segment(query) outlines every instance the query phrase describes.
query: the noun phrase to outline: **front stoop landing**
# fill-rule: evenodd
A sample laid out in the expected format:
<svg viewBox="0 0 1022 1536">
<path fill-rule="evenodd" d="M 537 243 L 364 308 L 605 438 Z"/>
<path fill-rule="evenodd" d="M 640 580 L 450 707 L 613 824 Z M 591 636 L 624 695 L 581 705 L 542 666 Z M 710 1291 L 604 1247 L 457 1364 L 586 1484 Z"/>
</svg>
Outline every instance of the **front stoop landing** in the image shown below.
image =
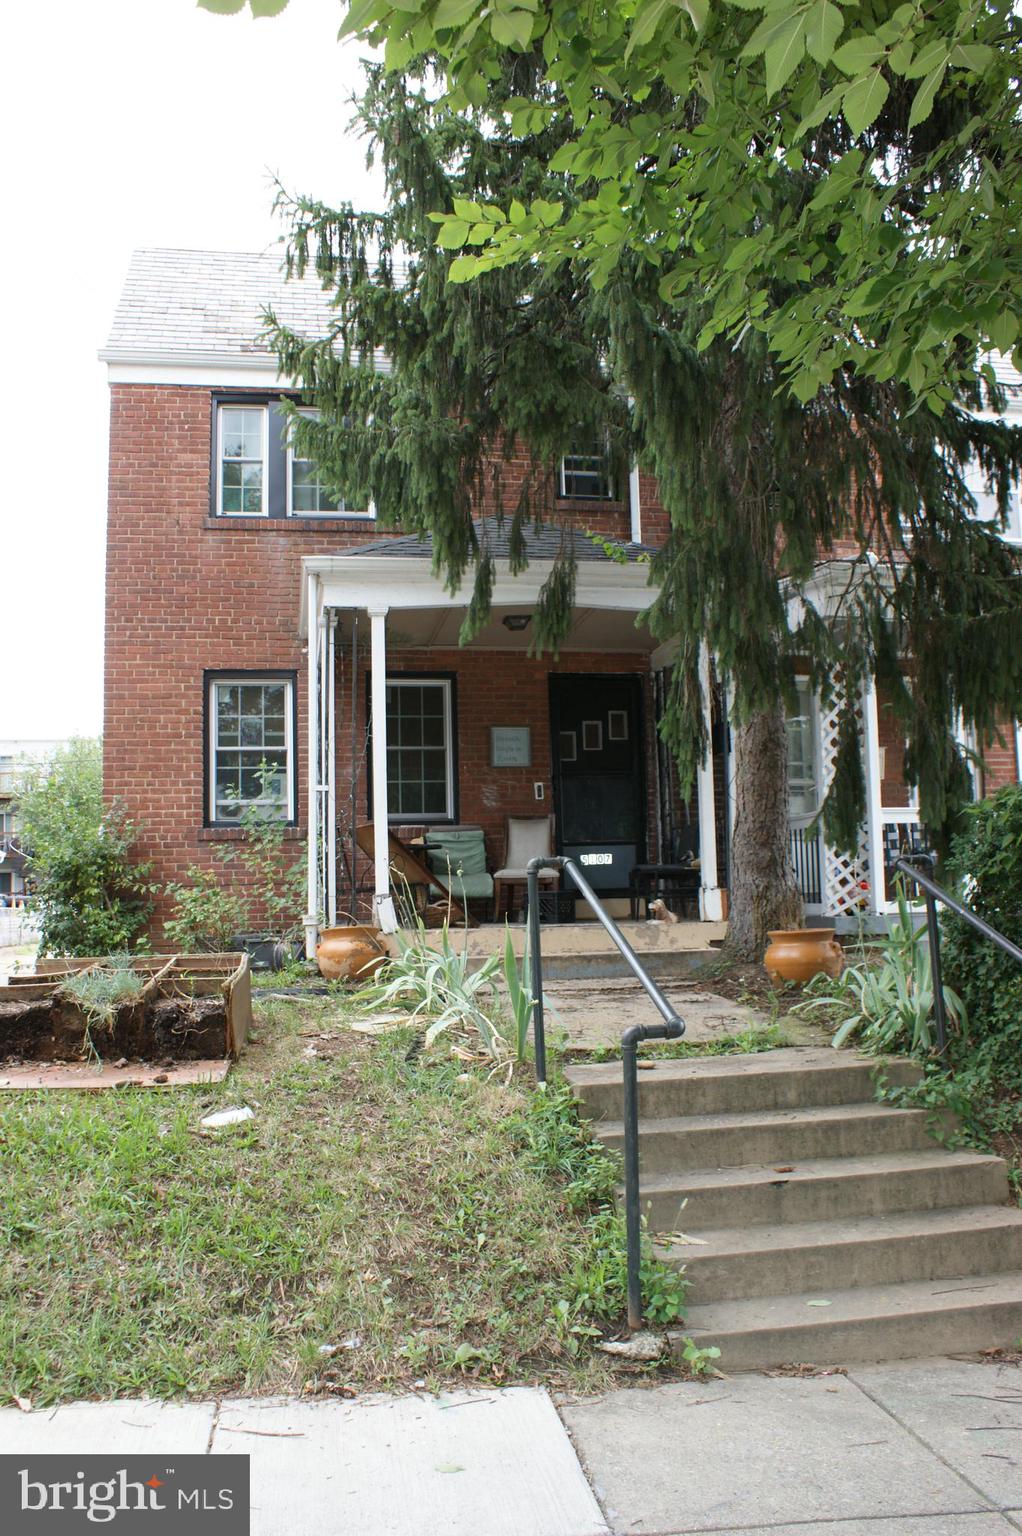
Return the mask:
<svg viewBox="0 0 1022 1536">
<path fill-rule="evenodd" d="M 723 1370 L 764 1369 L 801 1361 L 824 1365 L 969 1352 L 1010 1345 L 1022 1334 L 1022 1210 L 1010 1203 L 1006 1163 L 997 1157 L 944 1147 L 929 1134 L 927 1113 L 876 1103 L 876 1060 L 825 1047 L 784 1049 L 756 1054 L 647 1063 L 639 1076 L 642 1203 L 662 1256 L 685 1269 L 690 1285 L 685 1324 L 672 1338 L 720 1347 Z M 566 1075 L 599 1140 L 619 1151 L 623 1142 L 621 1064 L 611 1063 L 568 1067 Z M 909 1062 L 887 1061 L 883 1069 L 893 1083 L 909 1083 L 919 1075 Z"/>
</svg>

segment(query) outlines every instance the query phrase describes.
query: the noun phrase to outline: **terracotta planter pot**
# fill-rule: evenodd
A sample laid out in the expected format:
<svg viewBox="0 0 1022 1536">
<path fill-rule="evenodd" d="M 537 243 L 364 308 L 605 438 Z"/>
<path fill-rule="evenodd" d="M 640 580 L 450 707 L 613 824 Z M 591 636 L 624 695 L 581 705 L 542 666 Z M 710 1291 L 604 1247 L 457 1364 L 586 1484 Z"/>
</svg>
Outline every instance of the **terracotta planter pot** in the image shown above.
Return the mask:
<svg viewBox="0 0 1022 1536">
<path fill-rule="evenodd" d="M 781 930 L 769 932 L 770 941 L 764 957 L 764 965 L 771 980 L 804 983 L 821 972 L 836 978 L 843 968 L 843 953 L 832 928 Z"/>
<path fill-rule="evenodd" d="M 360 925 L 327 928 L 322 930 L 316 952 L 317 963 L 322 976 L 328 980 L 343 979 L 363 981 L 369 979 L 387 958 L 387 951 L 372 930 Z"/>
</svg>

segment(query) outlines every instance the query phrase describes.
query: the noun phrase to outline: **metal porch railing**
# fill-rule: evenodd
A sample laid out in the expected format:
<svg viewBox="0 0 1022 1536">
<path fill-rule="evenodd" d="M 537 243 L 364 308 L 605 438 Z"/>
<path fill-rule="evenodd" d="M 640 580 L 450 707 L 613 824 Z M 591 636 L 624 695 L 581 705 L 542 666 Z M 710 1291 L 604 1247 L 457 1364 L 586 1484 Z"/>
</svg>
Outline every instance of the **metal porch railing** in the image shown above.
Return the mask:
<svg viewBox="0 0 1022 1536">
<path fill-rule="evenodd" d="M 534 1040 L 537 1082 L 546 1084 L 546 1051 L 543 995 L 539 882 L 539 870 L 557 868 L 572 880 L 664 1020 L 662 1024 L 632 1026 L 622 1034 L 624 1164 L 627 1259 L 627 1311 L 629 1328 L 641 1327 L 641 1221 L 639 1175 L 637 1050 L 638 1042 L 649 1039 L 680 1039 L 686 1026 L 649 975 L 636 954 L 571 857 L 537 857 L 528 864 L 528 916 L 530 941 Z"/>
<path fill-rule="evenodd" d="M 895 860 L 894 868 L 914 882 L 924 894 L 933 991 L 934 1024 L 939 1057 L 945 1057 L 947 1044 L 946 1012 L 943 988 L 939 922 L 936 903 L 941 903 L 998 948 L 1022 966 L 1022 949 L 969 909 L 933 879 L 934 856 L 929 853 L 918 852 Z M 930 866 L 930 875 L 924 874 L 916 867 L 921 862 Z"/>
<path fill-rule="evenodd" d="M 790 825 L 789 830 L 789 857 L 804 903 L 818 907 L 822 902 L 821 840 L 818 832 L 809 833 L 808 825 Z"/>
</svg>

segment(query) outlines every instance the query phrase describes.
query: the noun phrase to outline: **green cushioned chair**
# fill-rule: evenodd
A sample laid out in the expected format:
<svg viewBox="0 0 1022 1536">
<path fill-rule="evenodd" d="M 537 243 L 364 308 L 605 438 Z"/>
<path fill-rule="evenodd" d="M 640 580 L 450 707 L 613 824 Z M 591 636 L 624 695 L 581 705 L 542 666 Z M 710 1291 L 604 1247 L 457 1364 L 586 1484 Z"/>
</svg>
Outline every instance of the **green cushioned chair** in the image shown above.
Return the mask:
<svg viewBox="0 0 1022 1536">
<path fill-rule="evenodd" d="M 486 865 L 486 852 L 483 832 L 480 827 L 453 827 L 427 831 L 424 838 L 427 862 L 431 870 L 443 878 L 453 896 L 460 902 L 472 900 L 489 900 L 493 897 L 494 883 Z M 430 887 L 430 898 L 434 899 L 444 894 L 439 887 Z"/>
</svg>

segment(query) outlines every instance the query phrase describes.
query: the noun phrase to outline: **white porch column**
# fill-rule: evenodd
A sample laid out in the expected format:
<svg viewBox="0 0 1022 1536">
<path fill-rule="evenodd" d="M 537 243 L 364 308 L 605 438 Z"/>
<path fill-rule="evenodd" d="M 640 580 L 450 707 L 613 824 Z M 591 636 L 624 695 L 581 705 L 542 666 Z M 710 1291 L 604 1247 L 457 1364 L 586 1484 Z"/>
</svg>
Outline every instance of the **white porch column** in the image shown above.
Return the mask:
<svg viewBox="0 0 1022 1536">
<path fill-rule="evenodd" d="M 378 924 L 384 933 L 394 933 L 398 927 L 389 883 L 389 829 L 387 767 L 386 682 L 386 626 L 387 606 L 368 608 L 371 625 L 372 762 L 375 882 L 374 908 Z"/>
<path fill-rule="evenodd" d="M 330 926 L 337 924 L 337 853 L 336 762 L 336 662 L 335 647 L 337 616 L 335 611 L 330 611 L 327 616 L 326 653 L 326 749 L 325 753 L 326 813 L 326 893 L 327 921 Z"/>
<path fill-rule="evenodd" d="M 883 910 L 885 894 L 881 772 L 880 767 L 878 705 L 875 680 L 871 677 L 863 692 L 863 728 L 866 775 L 866 835 L 868 859 L 869 910 L 877 915 Z"/>
<path fill-rule="evenodd" d="M 314 961 L 318 934 L 319 910 L 319 766 L 320 760 L 319 715 L 318 638 L 320 598 L 318 575 L 310 572 L 307 577 L 306 595 L 307 681 L 307 911 L 304 922 L 306 941 L 306 958 Z"/>
<path fill-rule="evenodd" d="M 716 814 L 712 743 L 712 695 L 710 689 L 710 672 L 708 655 L 704 648 L 700 658 L 700 680 L 703 696 L 704 722 L 707 744 L 705 757 L 697 772 L 697 786 L 701 883 L 700 896 L 700 915 L 704 921 L 720 921 L 723 917 L 723 905 L 722 892 L 718 884 L 716 833 Z"/>
<path fill-rule="evenodd" d="M 634 543 L 641 543 L 642 539 L 639 464 L 635 461 L 630 468 L 629 481 L 630 539 Z"/>
</svg>

